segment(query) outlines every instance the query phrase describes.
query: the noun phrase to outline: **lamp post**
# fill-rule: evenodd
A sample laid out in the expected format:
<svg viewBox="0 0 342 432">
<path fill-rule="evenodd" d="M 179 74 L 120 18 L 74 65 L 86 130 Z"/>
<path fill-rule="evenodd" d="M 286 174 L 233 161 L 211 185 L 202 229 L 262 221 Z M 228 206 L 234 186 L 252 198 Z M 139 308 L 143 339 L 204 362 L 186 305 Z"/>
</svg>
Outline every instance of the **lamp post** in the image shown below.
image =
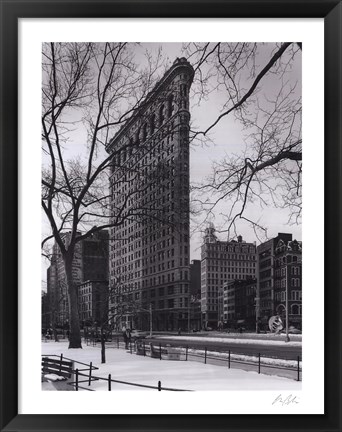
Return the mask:
<svg viewBox="0 0 342 432">
<path fill-rule="evenodd" d="M 191 295 L 189 295 L 188 300 L 188 333 L 190 333 L 190 320 L 191 306 L 190 308 L 191 302 Z"/>
<path fill-rule="evenodd" d="M 258 334 L 260 330 L 259 326 L 260 312 L 260 269 L 259 254 L 257 250 L 257 264 L 256 283 L 256 299 L 255 297 L 256 305 L 256 333 Z"/>
<path fill-rule="evenodd" d="M 150 321 L 150 334 L 149 336 L 151 339 L 152 335 L 152 330 L 153 332 L 152 328 L 153 324 L 152 323 L 152 304 L 151 302 L 149 307 Z"/>
<path fill-rule="evenodd" d="M 150 331 L 149 337 L 152 337 L 153 330 L 152 315 L 152 303 L 150 303 L 149 308 L 150 309 L 140 308 L 139 307 L 138 311 L 147 312 L 149 313 L 149 317 Z"/>
</svg>

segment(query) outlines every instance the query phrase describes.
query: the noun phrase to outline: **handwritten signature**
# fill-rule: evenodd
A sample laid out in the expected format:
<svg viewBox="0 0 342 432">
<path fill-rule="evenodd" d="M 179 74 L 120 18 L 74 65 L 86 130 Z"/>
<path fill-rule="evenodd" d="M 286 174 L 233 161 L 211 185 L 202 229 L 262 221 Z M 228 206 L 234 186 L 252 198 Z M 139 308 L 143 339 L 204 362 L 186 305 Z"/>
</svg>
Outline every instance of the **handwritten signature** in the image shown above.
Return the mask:
<svg viewBox="0 0 342 432">
<path fill-rule="evenodd" d="M 282 394 L 279 394 L 274 400 L 272 403 L 272 405 L 279 404 L 283 405 L 282 406 L 294 404 L 298 404 L 299 402 L 300 401 L 296 398 L 298 397 L 291 394 L 285 397 L 282 396 Z"/>
</svg>

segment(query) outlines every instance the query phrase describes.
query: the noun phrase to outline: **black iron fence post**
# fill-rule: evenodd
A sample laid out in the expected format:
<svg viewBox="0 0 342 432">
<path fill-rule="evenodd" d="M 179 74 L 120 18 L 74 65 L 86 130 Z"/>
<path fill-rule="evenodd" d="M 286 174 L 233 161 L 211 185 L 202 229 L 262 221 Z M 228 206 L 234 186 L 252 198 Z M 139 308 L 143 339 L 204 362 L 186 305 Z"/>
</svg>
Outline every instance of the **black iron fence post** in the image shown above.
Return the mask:
<svg viewBox="0 0 342 432">
<path fill-rule="evenodd" d="M 111 391 L 111 374 L 109 374 L 108 377 L 108 391 Z"/>
<path fill-rule="evenodd" d="M 207 362 L 207 349 L 205 346 L 205 365 Z"/>
<path fill-rule="evenodd" d="M 143 348 L 144 356 L 146 356 L 146 350 L 145 345 L 145 341 L 143 341 Z"/>
<path fill-rule="evenodd" d="M 162 356 L 161 343 L 159 343 L 159 354 L 160 360 L 162 360 Z"/>
<path fill-rule="evenodd" d="M 161 391 L 161 381 L 158 381 L 158 391 Z"/>
<path fill-rule="evenodd" d="M 297 381 L 300 381 L 300 358 L 301 357 L 297 356 Z"/>
<path fill-rule="evenodd" d="M 117 348 L 119 349 L 120 348 L 119 337 L 117 337 Z"/>
<path fill-rule="evenodd" d="M 261 366 L 260 352 L 258 355 L 258 374 L 260 374 Z"/>
<path fill-rule="evenodd" d="M 91 384 L 92 369 L 92 362 L 90 362 L 89 377 L 88 386 L 92 385 Z"/>
<path fill-rule="evenodd" d="M 76 391 L 78 391 L 78 376 L 79 372 L 77 368 L 76 370 L 76 376 L 75 383 Z"/>
<path fill-rule="evenodd" d="M 61 352 L 60 358 L 60 362 L 59 373 L 61 373 L 62 365 L 63 358 L 63 354 Z"/>
<path fill-rule="evenodd" d="M 231 364 L 230 366 L 231 360 L 231 352 L 229 349 L 228 358 L 228 366 L 229 370 L 230 368 Z"/>
<path fill-rule="evenodd" d="M 129 342 L 130 348 L 130 354 L 132 354 L 132 345 L 131 341 Z"/>
<path fill-rule="evenodd" d="M 186 346 L 186 362 L 188 359 L 188 346 Z"/>
</svg>

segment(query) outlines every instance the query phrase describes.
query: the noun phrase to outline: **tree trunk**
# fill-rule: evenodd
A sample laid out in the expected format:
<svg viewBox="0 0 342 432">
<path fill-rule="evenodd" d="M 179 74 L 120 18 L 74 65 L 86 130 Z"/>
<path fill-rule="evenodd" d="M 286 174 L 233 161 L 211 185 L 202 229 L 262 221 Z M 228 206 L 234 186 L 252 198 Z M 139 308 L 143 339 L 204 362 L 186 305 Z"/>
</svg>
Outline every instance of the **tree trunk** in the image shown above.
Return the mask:
<svg viewBox="0 0 342 432">
<path fill-rule="evenodd" d="M 64 262 L 66 274 L 67 284 L 68 289 L 69 311 L 69 348 L 82 348 L 81 341 L 80 325 L 79 321 L 78 302 L 78 297 L 77 286 L 74 284 L 72 272 L 72 256 L 66 255 L 64 258 Z"/>
<path fill-rule="evenodd" d="M 104 332 L 102 326 L 101 329 L 101 363 L 106 363 L 105 350 L 105 337 Z"/>
</svg>

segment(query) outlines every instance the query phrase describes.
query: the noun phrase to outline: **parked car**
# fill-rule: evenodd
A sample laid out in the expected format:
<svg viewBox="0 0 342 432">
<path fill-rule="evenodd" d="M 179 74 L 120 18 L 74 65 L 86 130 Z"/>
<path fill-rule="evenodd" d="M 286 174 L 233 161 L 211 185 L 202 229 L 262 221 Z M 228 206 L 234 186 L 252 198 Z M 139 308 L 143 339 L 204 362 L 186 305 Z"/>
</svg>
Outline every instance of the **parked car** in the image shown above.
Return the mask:
<svg viewBox="0 0 342 432">
<path fill-rule="evenodd" d="M 130 333 L 133 340 L 140 339 L 147 337 L 149 334 L 148 332 L 135 329 L 132 329 Z"/>
</svg>

